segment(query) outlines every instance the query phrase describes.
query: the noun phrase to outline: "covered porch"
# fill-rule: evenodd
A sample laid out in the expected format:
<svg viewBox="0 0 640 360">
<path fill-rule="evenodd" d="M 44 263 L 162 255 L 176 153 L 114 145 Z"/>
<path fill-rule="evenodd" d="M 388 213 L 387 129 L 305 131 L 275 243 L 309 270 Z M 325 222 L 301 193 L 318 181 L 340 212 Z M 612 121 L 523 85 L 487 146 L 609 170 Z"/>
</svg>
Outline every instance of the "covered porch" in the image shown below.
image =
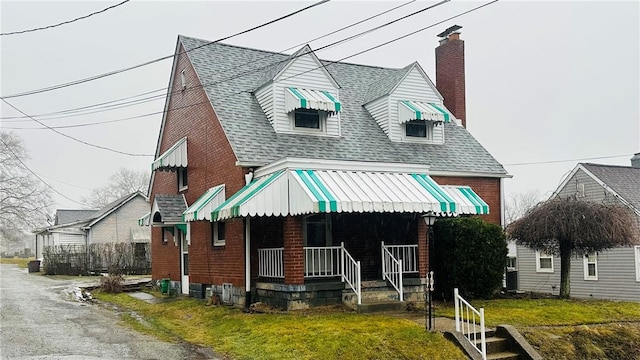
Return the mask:
<svg viewBox="0 0 640 360">
<path fill-rule="evenodd" d="M 246 249 L 246 291 L 252 294 L 252 301 L 262 301 L 282 308 L 291 309 L 345 302 L 359 305 L 363 300 L 363 282 L 383 282 L 388 300 L 400 301 L 421 299 L 428 266 L 427 229 L 422 215 L 452 216 L 488 213 L 488 205 L 467 186 L 440 186 L 427 175 L 428 167 L 415 165 L 343 162 L 311 163 L 294 159 L 286 159 L 260 169 L 253 180 L 211 212 L 211 221 L 218 223 L 237 217 L 244 217 Z"/>
</svg>

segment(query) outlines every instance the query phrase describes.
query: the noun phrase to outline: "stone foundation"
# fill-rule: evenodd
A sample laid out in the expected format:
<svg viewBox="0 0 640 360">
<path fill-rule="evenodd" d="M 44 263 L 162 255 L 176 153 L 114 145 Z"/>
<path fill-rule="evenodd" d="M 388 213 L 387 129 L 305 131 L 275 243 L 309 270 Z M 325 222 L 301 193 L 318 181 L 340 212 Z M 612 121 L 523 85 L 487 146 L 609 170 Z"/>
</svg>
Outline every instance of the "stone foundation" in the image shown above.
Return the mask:
<svg viewBox="0 0 640 360">
<path fill-rule="evenodd" d="M 340 282 L 333 282 L 311 283 L 299 285 L 292 285 L 273 283 L 258 282 L 256 285 L 256 296 L 255 301 L 259 301 L 284 310 L 293 310 L 306 309 L 317 306 L 336 305 L 342 303 L 342 294 L 345 287 L 344 283 Z"/>
</svg>

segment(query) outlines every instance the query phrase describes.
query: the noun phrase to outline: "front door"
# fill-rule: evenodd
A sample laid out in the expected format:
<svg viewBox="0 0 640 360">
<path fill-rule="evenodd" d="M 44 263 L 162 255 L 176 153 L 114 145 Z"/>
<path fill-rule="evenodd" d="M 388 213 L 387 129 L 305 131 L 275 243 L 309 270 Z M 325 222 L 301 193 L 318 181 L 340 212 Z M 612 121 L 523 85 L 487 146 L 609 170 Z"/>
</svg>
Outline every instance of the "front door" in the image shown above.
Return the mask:
<svg viewBox="0 0 640 360">
<path fill-rule="evenodd" d="M 189 294 L 189 272 L 188 249 L 188 243 L 185 235 L 182 231 L 178 229 L 179 238 L 181 250 L 181 290 L 182 294 Z"/>
</svg>

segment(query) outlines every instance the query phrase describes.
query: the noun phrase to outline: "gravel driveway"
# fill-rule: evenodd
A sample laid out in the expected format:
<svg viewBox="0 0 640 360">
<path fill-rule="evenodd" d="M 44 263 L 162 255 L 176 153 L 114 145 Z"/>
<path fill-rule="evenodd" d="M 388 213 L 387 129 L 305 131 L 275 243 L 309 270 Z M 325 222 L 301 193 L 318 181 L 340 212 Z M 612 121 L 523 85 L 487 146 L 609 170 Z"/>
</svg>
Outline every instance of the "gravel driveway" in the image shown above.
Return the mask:
<svg viewBox="0 0 640 360">
<path fill-rule="evenodd" d="M 118 324 L 118 314 L 102 307 L 77 301 L 72 297 L 72 290 L 80 280 L 55 280 L 36 274 L 30 274 L 14 265 L 0 264 L 0 359 L 177 359 L 217 359 L 210 349 L 196 347 L 185 343 L 167 343 L 124 327 Z"/>
</svg>

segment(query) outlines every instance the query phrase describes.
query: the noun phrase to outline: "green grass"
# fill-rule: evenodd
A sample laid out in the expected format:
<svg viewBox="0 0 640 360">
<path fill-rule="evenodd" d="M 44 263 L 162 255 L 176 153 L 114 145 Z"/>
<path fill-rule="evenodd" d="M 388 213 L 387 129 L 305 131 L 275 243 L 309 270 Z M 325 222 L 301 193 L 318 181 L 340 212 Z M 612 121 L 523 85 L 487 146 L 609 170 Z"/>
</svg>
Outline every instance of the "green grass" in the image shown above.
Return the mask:
<svg viewBox="0 0 640 360">
<path fill-rule="evenodd" d="M 19 258 L 15 257 L 17 258 L 0 258 L 0 264 L 15 264 L 19 266 L 17 267 L 23 268 L 27 268 L 28 266 L 29 261 L 35 260 L 35 258 Z"/>
<path fill-rule="evenodd" d="M 485 321 L 488 326 L 495 326 L 499 324 L 511 324 L 519 327 L 540 326 L 561 326 L 636 321 L 640 322 L 640 303 L 608 301 L 584 300 L 536 299 L 499 299 L 486 301 L 472 301 L 472 305 L 477 308 L 485 307 Z M 440 316 L 454 317 L 453 305 L 439 308 L 436 313 Z"/>
<path fill-rule="evenodd" d="M 116 304 L 131 311 L 122 320 L 137 330 L 156 335 L 163 339 L 183 339 L 189 342 L 211 347 L 218 353 L 227 355 L 234 359 L 432 359 L 465 359 L 460 350 L 438 333 L 429 333 L 412 321 L 380 315 L 360 314 L 345 311 L 311 312 L 295 312 L 272 314 L 245 314 L 240 309 L 222 306 L 206 307 L 201 300 L 185 299 L 159 304 L 149 304 L 124 294 L 118 295 L 95 293 L 97 299 Z M 132 312 L 141 316 L 142 320 L 132 316 Z"/>
</svg>

